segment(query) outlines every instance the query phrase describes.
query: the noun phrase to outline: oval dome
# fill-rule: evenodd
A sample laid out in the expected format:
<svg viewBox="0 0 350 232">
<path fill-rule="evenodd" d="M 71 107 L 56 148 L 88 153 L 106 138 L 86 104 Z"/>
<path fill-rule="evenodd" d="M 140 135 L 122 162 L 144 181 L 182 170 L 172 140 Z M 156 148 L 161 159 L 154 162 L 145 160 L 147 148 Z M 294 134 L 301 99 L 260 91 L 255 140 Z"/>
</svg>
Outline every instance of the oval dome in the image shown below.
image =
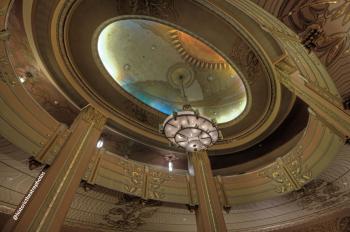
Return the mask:
<svg viewBox="0 0 350 232">
<path fill-rule="evenodd" d="M 182 105 L 189 103 L 204 116 L 214 119 L 219 123 L 226 123 L 241 115 L 247 104 L 247 94 L 244 84 L 232 66 L 218 53 L 203 42 L 184 32 L 164 24 L 149 20 L 139 19 L 125 19 L 112 22 L 103 28 L 98 37 L 97 48 L 100 60 L 111 77 L 127 92 L 145 104 L 163 113 L 168 115 L 175 111 L 182 109 Z"/>
</svg>

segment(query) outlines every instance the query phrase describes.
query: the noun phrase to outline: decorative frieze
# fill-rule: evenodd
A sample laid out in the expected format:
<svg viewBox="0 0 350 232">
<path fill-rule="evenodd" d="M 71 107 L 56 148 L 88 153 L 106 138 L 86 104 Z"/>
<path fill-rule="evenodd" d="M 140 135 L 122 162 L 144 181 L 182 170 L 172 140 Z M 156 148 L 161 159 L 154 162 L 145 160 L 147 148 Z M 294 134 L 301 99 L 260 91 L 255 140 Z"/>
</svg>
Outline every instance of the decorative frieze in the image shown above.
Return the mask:
<svg viewBox="0 0 350 232">
<path fill-rule="evenodd" d="M 126 161 L 121 161 L 120 163 L 124 170 L 126 176 L 128 176 L 129 180 L 125 185 L 125 191 L 132 194 L 139 195 L 145 199 L 164 199 L 165 195 L 162 189 L 162 185 L 172 179 L 172 176 L 168 173 L 149 168 L 148 166 L 143 166 L 135 164 L 130 163 Z"/>
<path fill-rule="evenodd" d="M 303 185 L 310 181 L 312 177 L 312 173 L 308 169 L 303 163 L 302 157 L 303 147 L 299 146 L 295 151 L 291 153 L 286 155 L 285 157 L 279 158 L 272 164 L 265 169 L 258 173 L 258 175 L 271 179 L 276 185 L 276 192 L 281 193 L 289 192 L 291 191 L 298 190 L 303 187 Z"/>
<path fill-rule="evenodd" d="M 141 195 L 142 189 L 144 185 L 144 181 L 145 171 L 144 167 L 140 165 L 132 164 L 126 161 L 120 161 L 121 162 L 119 164 L 123 167 L 124 173 L 129 179 L 129 180 L 124 186 L 124 190 L 128 193 L 137 195 Z"/>
</svg>

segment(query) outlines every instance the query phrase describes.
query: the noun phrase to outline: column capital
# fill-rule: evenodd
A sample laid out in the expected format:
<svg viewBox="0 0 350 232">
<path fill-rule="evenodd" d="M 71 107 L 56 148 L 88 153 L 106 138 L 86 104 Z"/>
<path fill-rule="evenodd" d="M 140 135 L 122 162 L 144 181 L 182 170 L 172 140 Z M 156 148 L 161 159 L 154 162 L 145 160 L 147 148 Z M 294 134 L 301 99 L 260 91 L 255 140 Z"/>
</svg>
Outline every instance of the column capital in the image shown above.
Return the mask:
<svg viewBox="0 0 350 232">
<path fill-rule="evenodd" d="M 101 129 L 103 128 L 105 124 L 107 119 L 102 113 L 92 106 L 90 105 L 88 105 L 82 109 L 76 120 L 82 119 L 83 120 L 89 123 L 92 123 L 96 129 Z"/>
</svg>

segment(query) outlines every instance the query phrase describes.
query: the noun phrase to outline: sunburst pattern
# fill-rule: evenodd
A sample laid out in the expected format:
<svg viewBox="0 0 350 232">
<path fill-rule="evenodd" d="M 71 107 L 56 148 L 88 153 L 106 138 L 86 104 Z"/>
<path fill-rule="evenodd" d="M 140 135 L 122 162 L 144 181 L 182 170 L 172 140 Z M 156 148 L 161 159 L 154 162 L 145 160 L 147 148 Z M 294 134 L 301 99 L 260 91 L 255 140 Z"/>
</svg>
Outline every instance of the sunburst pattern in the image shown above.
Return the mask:
<svg viewBox="0 0 350 232">
<path fill-rule="evenodd" d="M 175 48 L 186 62 L 199 68 L 206 69 L 226 69 L 230 68 L 227 62 L 217 53 L 211 48 L 205 44 L 191 36 L 183 32 L 176 30 L 169 31 L 169 35 Z"/>
</svg>

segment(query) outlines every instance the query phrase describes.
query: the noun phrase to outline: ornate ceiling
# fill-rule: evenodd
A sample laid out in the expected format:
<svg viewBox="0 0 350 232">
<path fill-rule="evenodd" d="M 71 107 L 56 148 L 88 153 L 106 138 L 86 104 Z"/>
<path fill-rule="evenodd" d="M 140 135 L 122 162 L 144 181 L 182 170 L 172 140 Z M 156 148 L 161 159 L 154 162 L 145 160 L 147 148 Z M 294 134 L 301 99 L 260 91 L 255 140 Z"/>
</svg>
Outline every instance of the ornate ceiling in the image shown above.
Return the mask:
<svg viewBox="0 0 350 232">
<path fill-rule="evenodd" d="M 158 130 L 159 125 L 167 115 L 143 104 L 152 99 L 152 94 L 159 95 L 154 99 L 167 98 L 169 108 L 163 111 L 168 113 L 174 108 L 181 106 L 178 89 L 171 85 L 175 80 L 165 82 L 170 86 L 166 87 L 153 77 L 165 80 L 173 79 L 179 73 L 186 72 L 198 79 L 203 79 L 202 83 L 194 82 L 186 92 L 191 101 L 203 113 L 215 118 L 220 122 L 227 122 L 220 125 L 225 139 L 210 152 L 215 168 L 225 168 L 256 159 L 269 153 L 281 144 L 272 134 L 292 109 L 295 99 L 291 93 L 282 87 L 277 87 L 266 72 L 262 64 L 246 43 L 231 29 L 221 23 L 219 18 L 212 20 L 211 27 L 222 31 L 218 34 L 199 36 L 206 31 L 194 25 L 180 26 L 187 22 L 187 18 L 179 18 L 178 12 L 184 7 L 196 7 L 190 2 L 170 7 L 174 14 L 155 15 L 161 20 L 176 23 L 177 27 L 183 30 L 187 29 L 216 49 L 223 45 L 221 41 L 229 35 L 232 40 L 230 45 L 218 54 L 204 44 L 185 33 L 161 24 L 150 24 L 157 25 L 158 34 L 152 37 L 160 39 L 156 45 L 150 38 L 146 49 L 134 49 L 139 53 L 134 56 L 142 60 L 149 49 L 152 53 L 167 54 L 169 58 L 161 59 L 156 55 L 150 60 L 152 64 L 130 59 L 131 54 L 123 55 L 125 61 L 120 60 L 119 70 L 134 77 L 142 73 L 142 78 L 128 90 L 139 93 L 135 98 L 121 89 L 118 80 L 114 81 L 100 62 L 97 47 L 97 32 L 111 18 L 107 13 L 105 18 L 93 18 L 88 23 L 92 30 L 82 31 L 81 19 L 77 9 L 94 9 L 91 2 L 81 2 L 71 5 L 67 5 L 62 9 L 70 18 L 67 25 L 60 29 L 69 35 L 64 43 L 58 46 L 66 47 L 67 65 L 76 70 L 68 75 L 74 79 L 65 78 L 53 57 L 45 27 L 48 20 L 41 18 L 36 19 L 35 27 L 22 25 L 21 4 L 19 0 L 12 10 L 19 13 L 10 14 L 9 28 L 14 28 L 10 41 L 12 61 L 19 76 L 29 75 L 23 85 L 41 106 L 60 122 L 70 123 L 79 109 L 92 99 L 99 105 L 110 112 L 111 119 L 105 133 L 107 149 L 142 162 L 164 165 L 163 153 L 170 152 L 178 155 L 176 168 L 187 169 L 187 161 L 182 158 L 181 151 L 170 147 Z M 109 12 L 116 17 L 134 9 L 130 6 L 110 1 L 110 8 L 107 4 L 99 10 L 103 12 L 121 6 L 120 11 Z M 35 40 L 39 45 L 35 51 L 29 49 L 31 39 L 25 40 L 24 31 L 37 30 Z M 144 150 L 149 155 L 122 154 L 127 144 L 132 144 L 132 150 Z M 291 138 L 295 138 L 302 129 L 286 128 L 285 133 L 288 138 L 284 143 L 289 143 Z M 35 56 L 43 57 L 47 62 L 44 68 L 34 61 Z M 307 116 L 298 115 L 295 120 L 306 122 Z M 113 51 L 117 51 L 119 43 L 110 43 Z M 158 82 L 149 86 L 145 89 L 142 82 Z M 224 77 L 236 76 L 228 82 L 222 81 Z M 267 148 L 261 143 L 264 139 L 270 143 Z M 163 70 L 162 73 L 153 73 L 146 70 Z M 38 9 L 46 12 L 47 3 Z M 201 17 L 213 17 L 204 11 Z M 224 60 L 229 58 L 232 67 Z M 248 171 L 240 169 L 231 171 L 239 172 Z M 49 79 L 42 78 L 50 72 Z M 243 150 L 253 146 L 253 151 Z M 303 108 L 302 104 L 298 104 L 297 108 Z M 91 50 L 90 56 L 84 53 Z M 86 94 L 90 95 L 89 100 L 85 98 Z M 144 29 L 138 33 L 147 33 Z M 261 160 L 254 165 L 261 165 Z M 116 141 L 127 141 L 120 144 Z M 113 52 L 114 56 L 121 52 Z M 26 54 L 24 58 L 18 54 Z M 62 20 L 66 15 L 60 15 Z M 121 33 L 121 39 L 126 35 Z M 217 98 L 221 102 L 219 107 Z M 229 120 L 237 116 L 236 120 Z M 71 12 L 68 7 L 73 7 Z M 234 89 L 227 87 L 232 85 Z M 171 95 L 172 101 L 168 101 Z M 221 162 L 225 156 L 225 162 Z M 158 68 L 163 65 L 163 69 Z"/>
<path fill-rule="evenodd" d="M 224 203 L 233 206 L 225 218 L 230 231 L 274 231 L 309 222 L 310 231 L 345 230 L 349 219 L 338 214 L 340 209 L 348 216 L 349 196 L 349 147 L 321 120 L 312 113 L 304 102 L 278 83 L 265 55 L 218 11 L 225 8 L 227 3 L 214 8 L 198 1 L 148 1 L 117 1 L 107 0 L 102 4 L 93 0 L 58 2 L 44 0 L 29 1 L 14 0 L 7 22 L 10 36 L 4 45 L 6 52 L 5 64 L 11 63 L 16 81 L 7 97 L 1 99 L 1 122 L 16 122 L 15 132 L 0 131 L 11 141 L 21 148 L 23 152 L 2 138 L 0 143 L 1 163 L 1 212 L 10 213 L 17 206 L 39 170 L 28 171 L 26 160 L 31 155 L 36 156 L 39 150 L 52 140 L 52 135 L 59 135 L 58 123 L 70 125 L 80 109 L 89 102 L 109 117 L 108 125 L 104 130 L 105 147 L 93 160 L 83 179 L 96 187 L 89 191 L 90 185 L 81 185 L 66 219 L 67 231 L 73 228 L 129 231 L 195 231 L 195 215 L 182 207 L 187 203 L 196 201 L 196 194 L 192 192 L 193 181 L 186 176 L 187 160 L 181 150 L 169 146 L 157 129 L 168 113 L 182 105 L 181 92 L 174 78 L 180 73 L 188 77 L 187 97 L 205 114 L 218 119 L 225 139 L 209 151 L 221 199 Z M 349 59 L 349 5 L 347 1 L 306 1 L 253 0 L 280 20 L 306 41 L 309 37 L 309 30 L 317 28 L 321 35 L 314 39 L 310 56 L 317 55 L 325 66 L 335 84 L 322 80 L 313 80 L 317 89 L 338 104 L 350 98 Z M 300 186 L 313 179 L 309 184 L 297 191 L 285 182 L 281 184 L 273 175 L 280 172 L 278 164 L 297 171 L 296 181 Z M 179 158 L 174 162 L 176 170 L 172 176 L 164 168 L 167 154 L 174 154 Z M 260 28 L 254 32 L 261 37 L 261 44 L 273 41 L 267 37 L 272 35 Z M 328 217 L 329 222 L 318 226 L 310 222 L 321 216 Z M 285 53 L 270 45 L 276 63 Z M 142 178 L 148 178 L 152 184 L 141 194 Z M 6 112 L 22 112 L 26 117 L 22 118 Z M 7 77 L 2 70 L 2 81 L 7 84 Z M 50 159 L 40 161 L 50 163 L 54 157 L 54 151 Z M 153 199 L 146 203 L 137 197 Z M 29 125 L 41 125 L 33 131 Z M 245 19 L 250 31 L 252 25 Z M 235 115 L 231 109 L 239 109 Z M 1 86 L 2 93 L 8 90 Z M 244 17 L 237 12 L 237 17 Z"/>
</svg>

